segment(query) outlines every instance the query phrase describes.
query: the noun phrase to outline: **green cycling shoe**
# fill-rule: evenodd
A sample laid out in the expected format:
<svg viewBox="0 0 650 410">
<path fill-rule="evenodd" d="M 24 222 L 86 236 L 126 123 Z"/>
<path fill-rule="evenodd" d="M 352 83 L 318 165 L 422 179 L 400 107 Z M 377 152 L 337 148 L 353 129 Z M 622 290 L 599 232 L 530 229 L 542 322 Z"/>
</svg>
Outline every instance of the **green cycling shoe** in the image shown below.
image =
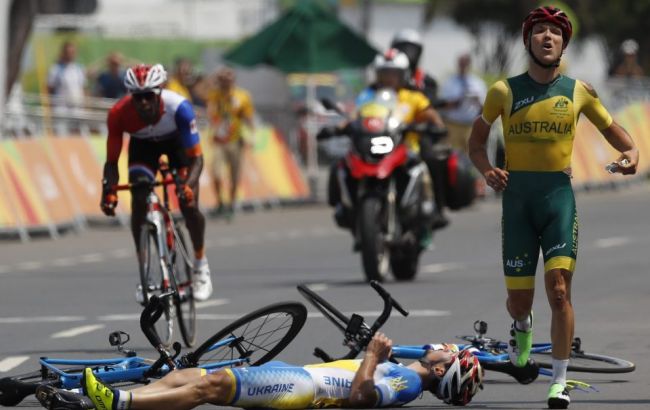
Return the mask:
<svg viewBox="0 0 650 410">
<path fill-rule="evenodd" d="M 511 363 L 517 367 L 523 367 L 527 365 L 532 347 L 533 333 L 533 314 L 531 311 L 530 315 L 531 327 L 526 331 L 521 331 L 516 328 L 516 322 L 513 322 L 511 327 L 510 334 L 512 337 L 508 345 L 508 352 Z"/>
<path fill-rule="evenodd" d="M 547 398 L 548 408 L 551 409 L 567 409 L 570 403 L 570 399 L 569 392 L 566 386 L 558 383 L 554 383 L 550 385 L 548 394 Z"/>
</svg>

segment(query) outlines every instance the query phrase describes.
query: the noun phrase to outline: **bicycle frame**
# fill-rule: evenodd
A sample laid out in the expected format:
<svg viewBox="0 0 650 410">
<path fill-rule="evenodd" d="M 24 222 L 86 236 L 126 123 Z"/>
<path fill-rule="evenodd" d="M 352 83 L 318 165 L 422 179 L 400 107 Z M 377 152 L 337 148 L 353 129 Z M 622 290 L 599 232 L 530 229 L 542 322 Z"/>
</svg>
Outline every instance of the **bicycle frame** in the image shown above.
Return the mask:
<svg viewBox="0 0 650 410">
<path fill-rule="evenodd" d="M 39 361 L 43 378 L 46 379 L 49 374 L 56 375 L 61 384 L 59 387 L 65 389 L 73 389 L 81 387 L 82 372 L 77 372 L 76 367 L 84 368 L 89 367 L 93 368 L 93 373 L 106 383 L 135 382 L 146 382 L 149 377 L 145 374 L 152 369 L 152 360 L 137 356 L 133 357 L 89 360 L 80 360 L 60 359 L 43 357 Z M 196 367 L 206 369 L 213 369 L 236 365 L 246 364 L 248 359 L 235 359 L 226 361 L 202 364 Z M 231 337 L 222 340 L 214 344 L 211 349 L 215 349 L 233 342 L 237 338 Z M 156 373 L 155 377 L 162 377 L 173 370 L 167 365 L 163 365 Z M 175 362 L 178 369 L 186 368 L 181 359 Z M 74 366 L 74 373 L 57 366 Z"/>
</svg>

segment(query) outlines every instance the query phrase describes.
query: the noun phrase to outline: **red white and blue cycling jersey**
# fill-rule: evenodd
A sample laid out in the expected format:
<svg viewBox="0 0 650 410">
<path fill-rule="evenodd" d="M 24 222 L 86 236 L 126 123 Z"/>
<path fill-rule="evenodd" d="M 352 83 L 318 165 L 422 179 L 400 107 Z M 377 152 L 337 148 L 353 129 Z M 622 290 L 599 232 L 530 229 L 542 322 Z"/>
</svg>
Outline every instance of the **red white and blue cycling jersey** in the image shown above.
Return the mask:
<svg viewBox="0 0 650 410">
<path fill-rule="evenodd" d="M 138 142 L 154 143 L 159 142 L 179 142 L 188 157 L 197 157 L 202 154 L 198 130 L 197 129 L 195 113 L 190 102 L 175 92 L 168 90 L 162 90 L 160 98 L 160 110 L 159 119 L 153 124 L 147 124 L 139 116 L 132 101 L 131 95 L 127 95 L 117 102 L 109 112 L 107 121 L 108 125 L 107 162 L 117 162 L 121 152 L 124 132 L 128 133 L 131 137 L 131 144 Z"/>
</svg>

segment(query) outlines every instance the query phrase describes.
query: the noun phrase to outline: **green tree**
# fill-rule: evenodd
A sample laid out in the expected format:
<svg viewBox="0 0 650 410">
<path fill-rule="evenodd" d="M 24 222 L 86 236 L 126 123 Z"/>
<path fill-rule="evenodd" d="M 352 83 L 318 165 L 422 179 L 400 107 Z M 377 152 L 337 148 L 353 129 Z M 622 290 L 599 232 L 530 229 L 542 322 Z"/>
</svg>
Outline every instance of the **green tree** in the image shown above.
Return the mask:
<svg viewBox="0 0 650 410">
<path fill-rule="evenodd" d="M 532 0 L 520 0 L 515 2 L 508 0 L 428 0 L 425 6 L 424 23 L 429 23 L 436 15 L 447 14 L 471 32 L 475 40 L 475 54 L 485 72 L 495 75 L 503 74 L 507 72 L 512 62 L 511 42 L 521 35 L 521 22 L 529 11 L 541 4 L 556 4 L 561 7 L 560 2 Z M 639 54 L 641 63 L 647 73 L 650 73 L 650 32 L 646 27 L 646 22 L 650 21 L 650 0 L 621 0 L 613 1 L 591 0 L 563 0 L 563 4 L 573 11 L 573 25 L 580 28 L 572 41 L 578 44 L 586 38 L 595 38 L 602 42 L 608 56 L 610 65 L 616 63 L 620 45 L 623 40 L 630 38 L 636 39 L 640 46 Z M 488 32 L 496 33 L 495 37 L 484 35 Z M 496 41 L 489 42 L 488 38 L 496 38 Z"/>
</svg>

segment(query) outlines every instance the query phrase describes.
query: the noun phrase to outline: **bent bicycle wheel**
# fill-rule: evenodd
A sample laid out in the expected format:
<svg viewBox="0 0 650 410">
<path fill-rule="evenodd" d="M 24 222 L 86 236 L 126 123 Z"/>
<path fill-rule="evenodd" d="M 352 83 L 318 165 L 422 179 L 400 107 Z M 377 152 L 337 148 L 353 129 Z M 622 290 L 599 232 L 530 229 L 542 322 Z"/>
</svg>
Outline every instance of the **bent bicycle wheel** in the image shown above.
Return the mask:
<svg viewBox="0 0 650 410">
<path fill-rule="evenodd" d="M 305 285 L 298 285 L 297 290 L 315 307 L 332 323 L 344 334 L 350 319 L 328 302 Z"/>
<path fill-rule="evenodd" d="M 229 367 L 242 366 L 241 358 L 245 360 L 248 365 L 254 366 L 263 364 L 274 358 L 278 354 L 292 341 L 302 328 L 306 320 L 307 310 L 303 304 L 296 302 L 284 302 L 270 305 L 255 311 L 237 320 L 218 332 L 201 345 L 197 350 L 187 356 L 188 361 L 191 366 L 198 366 L 211 363 L 221 363 L 231 361 L 239 361 Z M 233 339 L 227 343 L 227 339 Z"/>
<path fill-rule="evenodd" d="M 176 238 L 176 248 L 173 256 L 174 274 L 176 282 L 176 294 L 174 300 L 180 329 L 183 340 L 187 347 L 192 347 L 196 341 L 196 311 L 192 285 L 192 261 L 182 229 L 180 225 L 176 224 L 175 228 Z"/>
<path fill-rule="evenodd" d="M 157 236 L 156 228 L 148 224 L 144 224 L 141 229 L 139 246 L 140 254 L 138 254 L 141 285 L 143 291 L 145 304 L 147 304 L 152 295 L 160 295 L 169 289 L 170 284 L 165 282 L 164 268 L 166 270 L 166 263 L 164 255 L 160 252 Z M 154 326 L 160 340 L 164 346 L 168 346 L 172 343 L 173 316 L 172 318 L 173 311 L 169 305 L 165 305 L 164 313 Z M 168 303 L 172 303 L 170 298 Z"/>
<path fill-rule="evenodd" d="M 624 373 L 635 371 L 635 364 L 626 360 L 610 356 L 583 352 L 576 352 L 572 351 L 569 360 L 567 371 L 576 372 L 609 374 Z M 552 369 L 552 359 L 550 350 L 545 352 L 533 353 L 530 355 L 541 368 Z"/>
</svg>

